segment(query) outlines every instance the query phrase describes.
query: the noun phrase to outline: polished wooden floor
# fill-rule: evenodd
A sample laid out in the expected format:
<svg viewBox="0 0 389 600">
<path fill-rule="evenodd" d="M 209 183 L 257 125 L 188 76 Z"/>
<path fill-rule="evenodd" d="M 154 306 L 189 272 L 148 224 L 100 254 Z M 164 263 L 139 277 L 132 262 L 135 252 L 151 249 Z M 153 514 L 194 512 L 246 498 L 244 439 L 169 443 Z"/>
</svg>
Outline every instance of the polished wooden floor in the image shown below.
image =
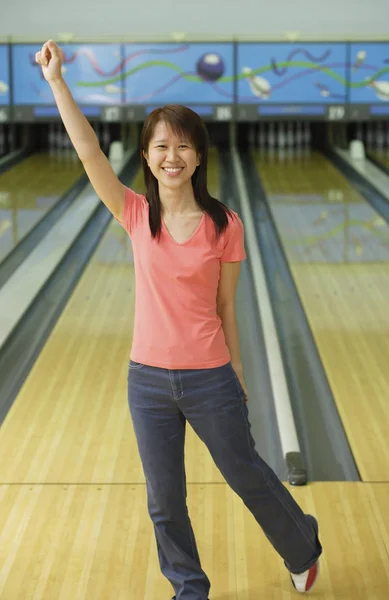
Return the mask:
<svg viewBox="0 0 389 600">
<path fill-rule="evenodd" d="M 51 155 L 45 152 L 40 152 L 32 155 L 21 163 L 0 175 L 0 262 L 50 209 L 69 188 L 73 185 L 83 172 L 82 162 L 62 154 Z"/>
<path fill-rule="evenodd" d="M 125 231 L 113 220 L 0 429 L 0 600 L 171 600 L 172 587 L 160 573 L 152 525 L 147 513 L 144 479 L 127 404 L 126 387 L 127 366 L 133 328 L 134 282 L 131 247 Z M 214 600 L 291 600 L 296 597 L 283 564 L 241 501 L 225 483 L 205 447 L 189 426 L 187 431 L 186 464 L 188 487 L 188 505 L 203 565 L 212 583 L 210 598 Z M 343 483 L 317 483 L 290 491 L 304 509 L 318 516 L 324 549 L 321 577 L 311 597 L 329 600 L 383 600 L 388 597 L 389 583 L 389 484 Z M 212 154 L 210 179 L 217 183 L 217 162 Z M 141 181 L 139 177 L 132 187 L 141 191 Z"/>
<path fill-rule="evenodd" d="M 298 291 L 303 305 L 347 435 L 362 478 L 366 482 L 389 482 L 389 372 L 388 368 L 389 346 L 389 226 L 348 183 L 338 170 L 321 155 L 314 153 L 300 162 L 281 162 L 256 155 L 255 159 L 264 188 L 267 193 Z"/>
<path fill-rule="evenodd" d="M 1 535 L 0 598 L 7 600 L 37 599 L 114 600 L 119 599 L 170 600 L 172 588 L 160 573 L 153 531 L 147 512 L 145 485 L 128 482 L 114 485 L 109 483 L 109 466 L 102 484 L 4 485 L 0 487 L 0 525 Z M 384 600 L 388 599 L 389 579 L 388 556 L 389 549 L 388 484 L 316 483 L 304 488 L 290 490 L 303 509 L 317 515 L 320 521 L 323 548 L 321 576 L 309 597 L 329 600 Z M 242 502 L 227 485 L 205 483 L 188 485 L 188 506 L 203 566 L 212 584 L 210 599 L 215 600 L 255 600 L 259 599 L 290 600 L 298 596 L 292 588 L 282 561 L 273 549 Z M 120 456 L 115 448 L 104 452 L 113 461 Z M 125 419 L 126 436 L 132 437 L 130 422 Z M 90 410 L 84 417 L 93 416 Z M 116 408 L 120 402 L 113 400 Z"/>
</svg>

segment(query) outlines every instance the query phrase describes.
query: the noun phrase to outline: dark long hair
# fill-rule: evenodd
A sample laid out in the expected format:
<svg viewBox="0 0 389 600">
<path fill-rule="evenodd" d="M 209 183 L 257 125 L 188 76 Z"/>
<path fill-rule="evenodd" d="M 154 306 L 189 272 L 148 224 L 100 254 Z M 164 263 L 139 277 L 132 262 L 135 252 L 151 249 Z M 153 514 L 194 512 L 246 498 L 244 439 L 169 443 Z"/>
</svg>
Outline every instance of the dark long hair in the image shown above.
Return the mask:
<svg viewBox="0 0 389 600">
<path fill-rule="evenodd" d="M 158 181 L 152 173 L 142 152 L 148 152 L 150 142 L 157 124 L 162 121 L 169 125 L 176 135 L 182 135 L 189 138 L 200 158 L 200 163 L 192 177 L 192 182 L 196 203 L 213 219 L 217 239 L 228 226 L 228 215 L 234 216 L 227 206 L 209 194 L 207 186 L 207 176 L 209 141 L 209 136 L 205 125 L 199 115 L 187 107 L 180 105 L 170 104 L 162 108 L 158 108 L 151 112 L 144 123 L 141 134 L 140 147 L 142 164 L 146 189 L 146 198 L 149 204 L 149 219 L 150 229 L 153 237 L 160 236 L 161 230 L 161 205 L 158 187 Z"/>
</svg>

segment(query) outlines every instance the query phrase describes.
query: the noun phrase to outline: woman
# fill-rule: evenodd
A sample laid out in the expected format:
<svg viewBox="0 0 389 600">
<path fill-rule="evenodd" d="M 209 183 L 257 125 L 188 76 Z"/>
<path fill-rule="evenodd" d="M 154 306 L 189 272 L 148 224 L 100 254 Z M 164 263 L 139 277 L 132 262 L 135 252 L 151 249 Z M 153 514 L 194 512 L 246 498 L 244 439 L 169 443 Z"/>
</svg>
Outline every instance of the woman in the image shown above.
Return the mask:
<svg viewBox="0 0 389 600">
<path fill-rule="evenodd" d="M 129 405 L 147 485 L 148 508 L 154 527 L 161 570 L 172 584 L 178 600 L 207 600 L 211 583 L 202 569 L 186 504 L 186 481 L 184 463 L 185 424 L 187 420 L 208 448 L 216 464 L 230 486 L 243 500 L 290 571 L 292 583 L 301 592 L 311 589 L 318 573 L 318 558 L 322 552 L 316 518 L 303 513 L 286 488 L 256 452 L 248 418 L 247 393 L 241 362 L 234 303 L 241 261 L 245 259 L 243 224 L 237 214 L 209 195 L 206 184 L 207 174 L 208 136 L 200 117 L 184 106 L 171 105 L 154 111 L 145 122 L 141 138 L 142 159 L 147 191 L 146 196 L 139 195 L 121 184 L 101 150 L 93 130 L 77 106 L 62 77 L 62 50 L 50 40 L 35 57 L 51 87 L 65 127 L 96 192 L 132 239 L 136 277 L 135 324 L 128 379 Z"/>
</svg>

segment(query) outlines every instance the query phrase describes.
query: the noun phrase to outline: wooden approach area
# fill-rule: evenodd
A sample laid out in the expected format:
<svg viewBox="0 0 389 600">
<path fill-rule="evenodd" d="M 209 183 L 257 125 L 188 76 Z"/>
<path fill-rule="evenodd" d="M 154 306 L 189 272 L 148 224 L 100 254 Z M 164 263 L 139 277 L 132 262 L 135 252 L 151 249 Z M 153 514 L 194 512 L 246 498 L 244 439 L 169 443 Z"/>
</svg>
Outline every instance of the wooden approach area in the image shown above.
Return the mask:
<svg viewBox="0 0 389 600">
<path fill-rule="evenodd" d="M 128 360 L 133 328 L 134 286 L 131 246 L 123 229 L 113 220 L 9 412 L 0 430 L 0 600 L 171 600 L 172 588 L 160 572 L 152 524 L 147 512 L 145 484 L 127 402 L 126 384 Z M 244 505 L 223 480 L 204 445 L 188 426 L 186 448 L 188 504 L 203 566 L 212 583 L 210 600 L 291 600 L 299 595 L 292 588 L 285 567 Z M 304 510 L 319 517 L 323 550 L 321 577 L 310 597 L 325 600 L 386 600 L 389 596 L 389 498 L 388 463 L 382 446 L 376 445 L 377 470 L 370 472 L 366 461 L 366 477 L 378 476 L 384 483 L 315 483 L 290 490 Z M 354 391 L 359 386 L 351 380 L 349 397 L 356 403 L 347 423 L 350 428 L 358 411 L 365 426 L 365 431 L 355 430 L 353 451 L 360 447 L 364 456 L 368 436 L 367 409 Z M 377 428 L 382 427 L 378 400 L 372 393 L 369 399 L 370 414 L 377 414 Z M 347 348 L 336 358 L 353 361 L 354 348 L 347 337 Z M 213 153 L 210 177 L 216 178 L 217 160 Z M 344 407 L 344 416 L 349 410 L 339 393 L 336 398 Z M 381 303 L 372 309 L 379 319 Z M 367 384 L 361 369 L 359 385 Z M 132 186 L 141 192 L 140 178 Z M 368 301 L 361 298 L 360 302 L 366 312 Z"/>
</svg>

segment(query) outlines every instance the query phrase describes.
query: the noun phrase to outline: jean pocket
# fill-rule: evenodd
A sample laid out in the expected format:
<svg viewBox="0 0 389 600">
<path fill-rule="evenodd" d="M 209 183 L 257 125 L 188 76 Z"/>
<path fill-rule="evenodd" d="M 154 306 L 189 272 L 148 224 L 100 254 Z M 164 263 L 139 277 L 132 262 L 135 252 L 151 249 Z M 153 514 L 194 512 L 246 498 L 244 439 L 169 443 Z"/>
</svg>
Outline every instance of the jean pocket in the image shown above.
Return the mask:
<svg viewBox="0 0 389 600">
<path fill-rule="evenodd" d="M 129 365 L 129 370 L 137 370 L 142 368 L 146 366 L 143 363 L 139 363 L 132 360 L 130 360 Z"/>
</svg>

